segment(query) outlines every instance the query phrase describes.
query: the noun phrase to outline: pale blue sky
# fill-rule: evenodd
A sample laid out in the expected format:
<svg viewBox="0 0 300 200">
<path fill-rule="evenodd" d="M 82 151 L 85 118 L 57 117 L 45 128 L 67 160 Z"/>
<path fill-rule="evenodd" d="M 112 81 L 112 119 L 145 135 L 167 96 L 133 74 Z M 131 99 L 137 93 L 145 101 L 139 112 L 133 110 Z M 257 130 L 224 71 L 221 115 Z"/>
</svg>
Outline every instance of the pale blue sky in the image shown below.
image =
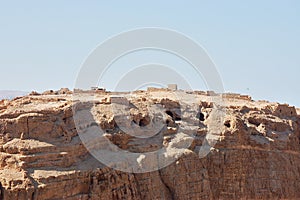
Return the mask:
<svg viewBox="0 0 300 200">
<path fill-rule="evenodd" d="M 0 66 L 1 70 L 0 89 L 25 90 L 24 91 L 54 89 L 62 87 L 72 88 L 81 65 L 90 52 L 99 44 L 111 36 L 127 30 L 143 27 L 159 27 L 173 29 L 185 34 L 193 39 L 204 47 L 214 61 L 222 77 L 225 90 L 231 92 L 235 92 L 252 95 L 256 99 L 265 99 L 300 106 L 300 90 L 299 86 L 300 60 L 300 1 L 212 1 L 93 1 L 63 0 L 39 1 L 13 1 L 0 1 Z M 108 89 L 113 86 L 107 84 Z"/>
</svg>

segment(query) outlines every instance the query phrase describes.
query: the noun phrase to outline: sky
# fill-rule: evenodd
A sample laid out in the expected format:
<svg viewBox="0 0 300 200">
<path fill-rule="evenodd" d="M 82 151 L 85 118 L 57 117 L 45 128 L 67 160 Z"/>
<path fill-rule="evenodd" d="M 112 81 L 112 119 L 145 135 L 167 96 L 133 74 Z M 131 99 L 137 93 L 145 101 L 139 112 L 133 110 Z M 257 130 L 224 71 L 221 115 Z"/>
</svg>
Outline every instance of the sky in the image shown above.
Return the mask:
<svg viewBox="0 0 300 200">
<path fill-rule="evenodd" d="M 294 105 L 300 107 L 300 90 L 298 82 L 300 71 L 300 1 L 294 0 L 278 1 L 274 0 L 230 1 L 155 1 L 91 1 L 68 0 L 34 1 L 30 0 L 22 1 L 8 1 L 0 0 L 0 67 L 1 71 L 0 90 L 42 91 L 64 87 L 73 88 L 78 74 L 84 62 L 93 50 L 100 44 L 109 38 L 124 31 L 146 27 L 156 27 L 169 29 L 177 31 L 191 38 L 203 47 L 215 64 L 220 75 L 226 92 L 248 94 L 257 100 L 261 99 Z M 166 62 L 178 69 L 179 73 L 185 74 L 195 87 L 206 91 L 204 81 L 193 77 L 193 72 L 189 71 L 187 66 L 179 60 L 163 53 L 153 52 L 137 52 L 115 65 L 113 70 L 106 75 L 106 79 L 100 84 L 109 89 L 114 89 L 121 75 L 130 69 L 134 64 L 152 61 Z M 130 66 L 125 69 L 121 66 Z"/>
</svg>

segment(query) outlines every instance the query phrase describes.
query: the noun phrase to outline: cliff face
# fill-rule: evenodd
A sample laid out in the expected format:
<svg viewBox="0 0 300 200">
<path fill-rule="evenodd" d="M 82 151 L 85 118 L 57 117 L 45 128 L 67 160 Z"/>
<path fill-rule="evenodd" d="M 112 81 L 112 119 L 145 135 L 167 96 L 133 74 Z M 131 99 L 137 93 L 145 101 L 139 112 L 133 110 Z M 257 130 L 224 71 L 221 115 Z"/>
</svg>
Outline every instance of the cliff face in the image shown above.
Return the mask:
<svg viewBox="0 0 300 200">
<path fill-rule="evenodd" d="M 200 156 L 201 146 L 205 141 L 208 132 L 214 105 L 205 93 L 194 93 L 182 92 L 176 96 L 167 91 L 135 92 L 129 96 L 125 94 L 99 93 L 94 95 L 92 99 L 84 102 L 73 101 L 71 94 L 32 95 L 10 101 L 0 100 L 0 199 L 95 199 L 235 199 L 300 199 L 300 118 L 295 108 L 291 106 L 265 102 L 254 102 L 248 97 L 236 95 L 224 95 L 226 112 L 216 135 L 217 141 L 206 156 Z M 92 156 L 78 134 L 80 126 L 100 128 L 106 133 L 102 136 L 120 149 L 130 152 L 152 152 L 165 147 L 163 155 L 172 160 L 167 166 L 159 167 L 155 170 L 126 172 L 116 169 L 113 164 L 109 167 Z M 135 127 L 146 127 L 151 123 L 153 116 L 149 109 L 149 105 L 155 105 L 164 110 L 162 127 L 157 134 L 148 138 L 134 137 L 126 132 Z M 82 117 L 81 124 L 74 117 L 74 109 L 81 109 L 87 106 L 95 121 L 89 124 L 86 116 Z M 139 157 L 138 162 L 143 167 L 156 166 L 155 159 L 148 163 L 143 163 L 144 157 Z M 184 98 L 189 99 L 190 95 L 196 99 L 195 103 L 182 103 Z M 120 111 L 120 105 L 129 107 L 126 112 Z M 120 120 L 127 112 L 129 122 Z M 96 141 L 94 145 L 106 145 Z M 123 165 L 131 165 L 129 161 Z M 191 109 L 192 106 L 199 109 Z"/>
</svg>

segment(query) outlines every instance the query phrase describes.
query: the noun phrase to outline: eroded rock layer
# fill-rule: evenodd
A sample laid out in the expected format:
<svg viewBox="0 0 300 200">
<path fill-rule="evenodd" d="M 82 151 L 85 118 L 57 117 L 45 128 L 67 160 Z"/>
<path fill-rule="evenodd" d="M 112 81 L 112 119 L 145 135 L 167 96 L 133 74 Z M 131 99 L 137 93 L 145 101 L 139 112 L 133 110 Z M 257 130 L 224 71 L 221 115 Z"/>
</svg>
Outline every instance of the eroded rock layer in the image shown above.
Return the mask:
<svg viewBox="0 0 300 200">
<path fill-rule="evenodd" d="M 218 105 L 213 101 L 218 95 L 209 96 L 208 93 L 161 90 L 153 90 L 128 93 L 112 93 L 103 91 L 93 94 L 87 92 L 73 96 L 71 92 L 39 94 L 33 94 L 10 101 L 0 100 L 0 199 L 66 199 L 70 200 L 85 199 L 183 199 L 300 199 L 300 193 L 300 118 L 295 107 L 262 101 L 254 102 L 249 97 L 231 94 L 222 95 L 224 104 Z M 104 137 L 119 149 L 130 152 L 142 154 L 136 159 L 141 171 L 134 171 L 134 164 L 132 164 L 134 174 L 115 169 L 113 163 L 109 166 L 93 157 L 79 136 L 80 128 L 96 127 L 105 133 L 98 137 Z M 153 152 L 165 149 L 160 155 L 172 160 L 167 166 L 161 168 L 157 162 L 146 162 L 145 156 L 147 152 Z M 207 136 L 210 126 L 214 132 L 211 136 L 216 140 L 211 145 L 207 155 L 201 156 L 203 144 L 209 140 Z M 90 121 L 86 116 L 74 120 L 74 113 L 83 108 L 88 108 L 94 120 Z M 214 110 L 221 110 L 225 113 L 219 122 L 212 117 Z M 141 170 L 152 165 L 158 169 L 145 172 Z M 103 148 L 103 144 L 95 141 L 93 145 Z M 154 119 L 162 122 L 152 126 Z M 142 138 L 143 134 L 150 134 L 152 137 Z M 211 126 L 218 122 L 217 130 Z M 124 166 L 131 165 L 129 160 Z M 158 130 L 154 128 L 161 126 Z"/>
</svg>

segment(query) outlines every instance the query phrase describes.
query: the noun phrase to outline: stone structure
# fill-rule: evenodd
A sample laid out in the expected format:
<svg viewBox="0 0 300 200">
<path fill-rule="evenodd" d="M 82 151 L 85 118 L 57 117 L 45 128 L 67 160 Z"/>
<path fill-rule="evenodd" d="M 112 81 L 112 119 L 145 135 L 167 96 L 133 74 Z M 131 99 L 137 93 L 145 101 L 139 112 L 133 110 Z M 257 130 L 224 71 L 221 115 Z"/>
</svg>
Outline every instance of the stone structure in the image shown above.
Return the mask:
<svg viewBox="0 0 300 200">
<path fill-rule="evenodd" d="M 168 84 L 168 89 L 173 90 L 177 90 L 177 84 Z"/>
<path fill-rule="evenodd" d="M 161 107 L 165 110 L 165 123 L 159 138 L 154 137 L 143 142 L 121 130 L 116 117 L 122 114 L 113 112 L 111 107 L 121 103 L 112 101 L 108 93 L 94 94 L 92 108 L 96 124 L 86 124 L 86 126 L 98 126 L 106 131 L 105 137 L 120 148 L 131 152 L 152 151 L 171 144 L 174 148 L 166 155 L 176 157 L 176 161 L 164 168 L 146 173 L 125 173 L 106 166 L 91 156 L 79 138 L 75 127 L 72 110 L 73 106 L 77 109 L 91 104 L 72 101 L 72 96 L 68 90 L 60 92 L 50 92 L 43 95 L 37 95 L 27 96 L 10 101 L 6 100 L 0 101 L 0 199 L 10 200 L 44 200 L 64 199 L 68 200 L 129 199 L 177 199 L 181 200 L 190 199 L 300 199 L 300 124 L 299 109 L 288 105 L 265 102 L 256 102 L 245 96 L 227 95 L 226 115 L 219 131 L 218 141 L 205 158 L 199 158 L 198 151 L 204 139 L 210 120 L 213 104 L 207 93 L 195 92 L 181 93 L 179 97 L 189 99 L 194 98 L 199 109 L 195 112 L 191 111 L 190 103 L 185 104 L 177 100 L 174 91 L 154 90 L 136 93 L 123 97 L 128 99 L 128 120 L 132 120 L 127 126 L 147 126 L 152 120 L 147 106 L 154 105 Z M 183 140 L 174 140 L 179 130 L 193 140 L 192 144 L 185 150 L 183 155 L 179 156 L 174 149 L 180 150 L 180 144 Z"/>
</svg>

